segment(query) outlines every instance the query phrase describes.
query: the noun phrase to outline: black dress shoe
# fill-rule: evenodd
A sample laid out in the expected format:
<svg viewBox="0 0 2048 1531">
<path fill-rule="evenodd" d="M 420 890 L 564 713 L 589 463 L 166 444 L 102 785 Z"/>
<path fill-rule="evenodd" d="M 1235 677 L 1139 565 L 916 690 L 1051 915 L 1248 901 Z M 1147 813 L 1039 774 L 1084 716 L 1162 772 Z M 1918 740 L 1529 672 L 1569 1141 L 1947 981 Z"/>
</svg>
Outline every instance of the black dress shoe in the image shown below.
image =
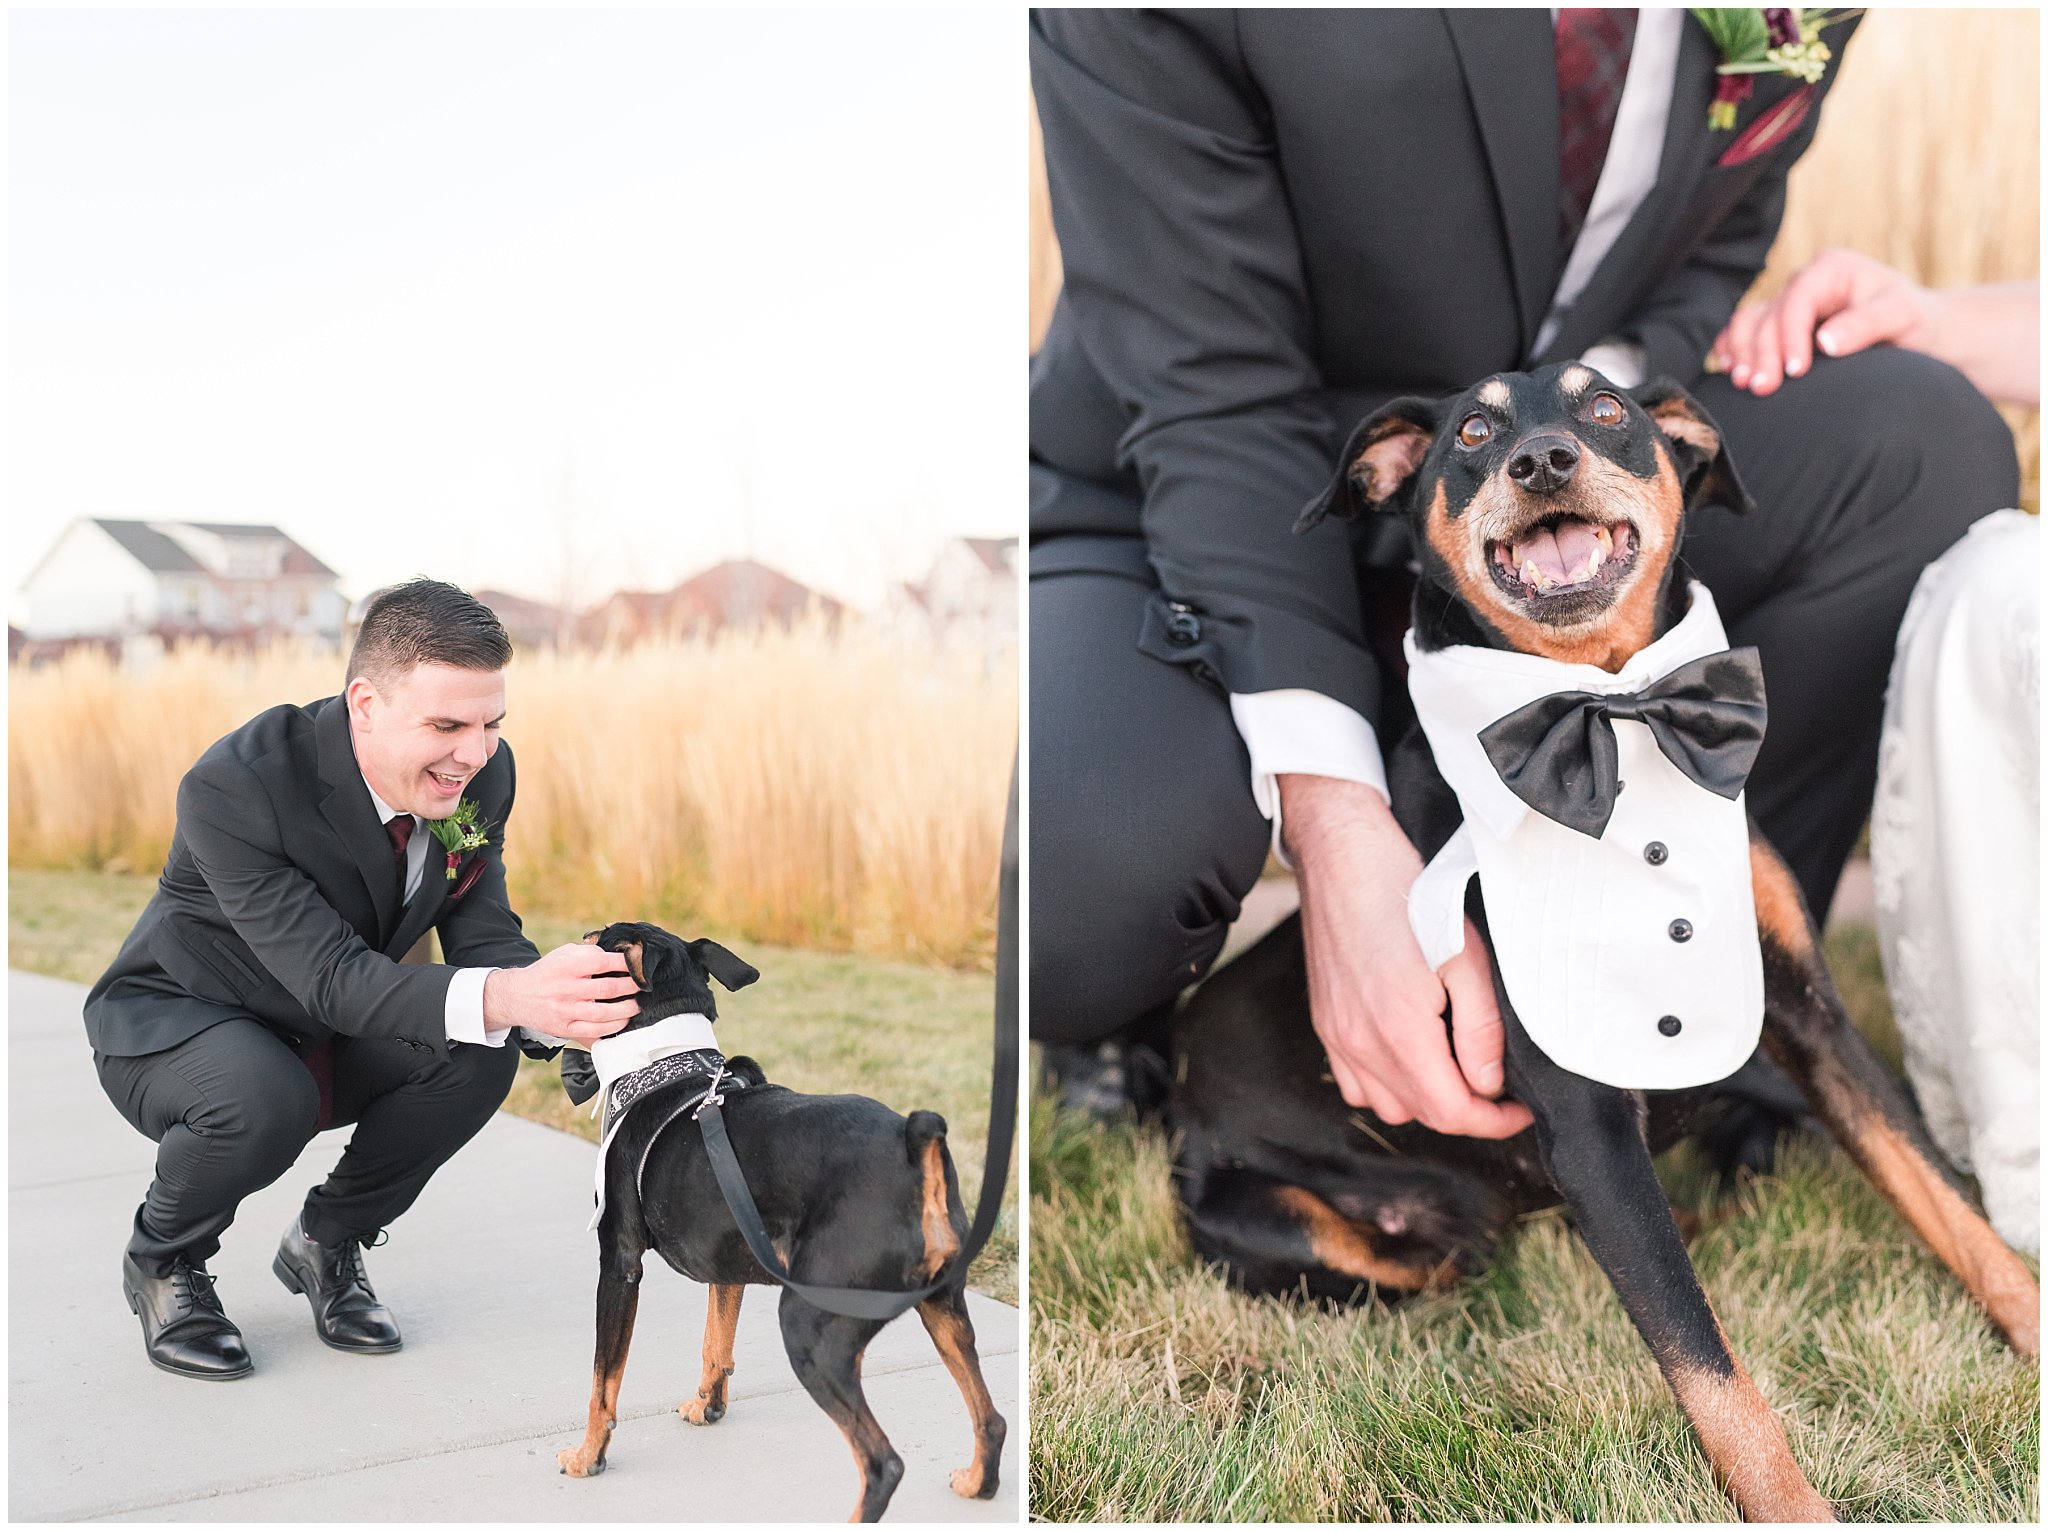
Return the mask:
<svg viewBox="0 0 2048 1531">
<path fill-rule="evenodd" d="M 153 1365 L 175 1374 L 209 1380 L 229 1380 L 247 1375 L 254 1370 L 240 1331 L 225 1314 L 203 1263 L 178 1257 L 162 1276 L 145 1271 L 130 1254 L 123 1254 L 122 1286 L 129 1305 L 141 1320 L 147 1357 Z"/>
<path fill-rule="evenodd" d="M 302 1219 L 296 1219 L 283 1238 L 273 1265 L 274 1273 L 290 1291 L 308 1296 L 318 1336 L 330 1347 L 347 1351 L 369 1353 L 396 1352 L 403 1344 L 391 1313 L 378 1301 L 367 1279 L 360 1240 L 345 1239 L 327 1245 L 312 1240 L 304 1233 Z"/>
</svg>

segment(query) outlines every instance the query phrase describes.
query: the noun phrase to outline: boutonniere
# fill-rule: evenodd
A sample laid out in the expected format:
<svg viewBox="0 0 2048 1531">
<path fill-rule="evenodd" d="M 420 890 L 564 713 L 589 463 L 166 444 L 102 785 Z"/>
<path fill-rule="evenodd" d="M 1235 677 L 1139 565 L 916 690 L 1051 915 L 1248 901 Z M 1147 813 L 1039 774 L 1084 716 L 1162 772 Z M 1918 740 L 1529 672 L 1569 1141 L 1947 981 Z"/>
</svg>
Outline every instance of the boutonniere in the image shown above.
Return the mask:
<svg viewBox="0 0 2048 1531">
<path fill-rule="evenodd" d="M 484 848 L 488 842 L 487 830 L 482 821 L 479 805 L 473 800 L 464 798 L 450 815 L 440 820 L 428 820 L 427 825 L 446 852 L 446 877 L 450 882 L 456 879 L 460 860 L 464 853 Z"/>
<path fill-rule="evenodd" d="M 1833 53 L 1820 36 L 1822 30 L 1858 12 L 1853 10 L 1694 8 L 1690 11 L 1722 54 L 1723 62 L 1717 67 L 1720 83 L 1708 110 L 1709 131 L 1733 130 L 1740 104 L 1752 94 L 1755 74 L 1784 74 L 1810 85 L 1820 82 Z"/>
</svg>

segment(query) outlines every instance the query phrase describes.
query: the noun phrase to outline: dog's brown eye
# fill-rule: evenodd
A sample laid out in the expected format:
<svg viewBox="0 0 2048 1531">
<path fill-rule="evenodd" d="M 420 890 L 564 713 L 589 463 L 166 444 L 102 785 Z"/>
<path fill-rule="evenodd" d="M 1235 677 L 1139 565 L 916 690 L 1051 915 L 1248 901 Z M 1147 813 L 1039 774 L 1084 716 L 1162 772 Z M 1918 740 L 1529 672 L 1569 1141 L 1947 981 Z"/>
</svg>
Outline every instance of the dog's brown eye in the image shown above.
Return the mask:
<svg viewBox="0 0 2048 1531">
<path fill-rule="evenodd" d="M 1470 448 L 1479 446 L 1489 439 L 1492 433 L 1490 423 L 1484 414 L 1474 413 L 1466 418 L 1459 427 L 1458 438 L 1461 445 Z"/>
<path fill-rule="evenodd" d="M 1591 407 L 1591 419 L 1596 423 L 1611 426 L 1621 424 L 1625 411 L 1619 399 L 1610 394 L 1602 393 L 1595 398 Z"/>
</svg>

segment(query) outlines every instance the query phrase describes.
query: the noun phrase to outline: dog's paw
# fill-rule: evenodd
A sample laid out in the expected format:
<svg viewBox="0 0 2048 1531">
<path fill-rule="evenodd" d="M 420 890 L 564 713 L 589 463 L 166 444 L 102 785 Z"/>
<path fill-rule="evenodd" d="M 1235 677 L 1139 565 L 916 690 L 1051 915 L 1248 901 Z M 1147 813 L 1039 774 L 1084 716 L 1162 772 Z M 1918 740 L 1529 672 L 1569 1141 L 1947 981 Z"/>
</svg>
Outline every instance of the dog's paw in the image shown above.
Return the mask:
<svg viewBox="0 0 2048 1531">
<path fill-rule="evenodd" d="M 953 1492 L 964 1498 L 984 1498 L 984 1471 L 978 1463 L 952 1472 L 949 1481 Z"/>
<path fill-rule="evenodd" d="M 678 1414 L 686 1422 L 697 1425 L 707 1425 L 715 1423 L 722 1419 L 726 1412 L 726 1403 L 723 1397 L 708 1397 L 702 1393 L 678 1405 Z"/>
<path fill-rule="evenodd" d="M 558 1455 L 558 1464 L 561 1472 L 567 1475 L 580 1478 L 596 1476 L 604 1471 L 606 1464 L 602 1450 L 594 1453 L 582 1447 L 562 1450 Z"/>
</svg>

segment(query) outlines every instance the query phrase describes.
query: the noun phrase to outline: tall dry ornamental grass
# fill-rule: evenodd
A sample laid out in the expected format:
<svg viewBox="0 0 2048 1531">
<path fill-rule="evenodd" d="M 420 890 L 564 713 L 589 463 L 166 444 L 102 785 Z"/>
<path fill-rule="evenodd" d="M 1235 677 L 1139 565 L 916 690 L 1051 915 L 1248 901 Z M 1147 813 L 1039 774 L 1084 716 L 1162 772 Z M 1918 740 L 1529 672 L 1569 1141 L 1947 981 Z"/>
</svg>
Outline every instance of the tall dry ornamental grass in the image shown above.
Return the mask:
<svg viewBox="0 0 2048 1531">
<path fill-rule="evenodd" d="M 992 665 L 978 647 L 917 645 L 866 628 L 811 625 L 698 641 L 667 641 L 622 651 L 520 654 L 509 673 L 506 737 L 517 754 L 519 789 L 506 852 L 515 906 L 590 924 L 641 917 L 698 933 L 959 965 L 986 963 L 992 950 L 999 841 L 1017 718 L 1015 668 L 1008 655 Z M 125 672 L 94 653 L 11 673 L 9 855 L 18 866 L 159 868 L 170 844 L 177 780 L 210 742 L 271 704 L 312 700 L 340 689 L 339 658 L 279 649 L 252 657 L 188 646 L 144 672 Z"/>
</svg>

